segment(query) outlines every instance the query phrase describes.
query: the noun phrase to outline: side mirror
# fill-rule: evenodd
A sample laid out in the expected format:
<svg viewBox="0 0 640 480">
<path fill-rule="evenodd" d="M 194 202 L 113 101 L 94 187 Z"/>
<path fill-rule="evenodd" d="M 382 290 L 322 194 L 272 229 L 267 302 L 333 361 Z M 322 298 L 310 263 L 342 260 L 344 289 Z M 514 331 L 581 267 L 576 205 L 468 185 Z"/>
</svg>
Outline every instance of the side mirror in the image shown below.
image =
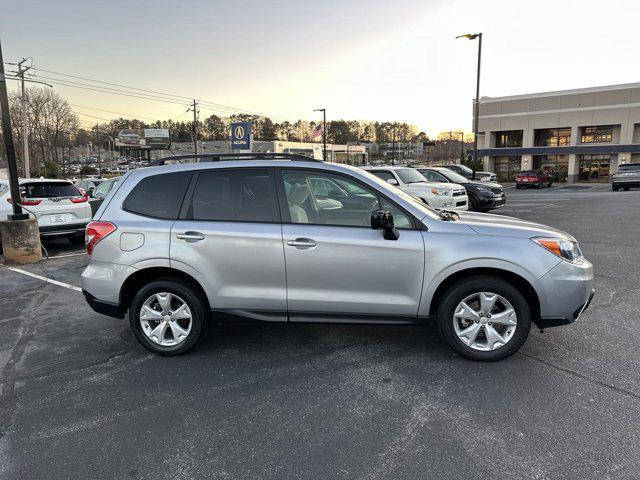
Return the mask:
<svg viewBox="0 0 640 480">
<path fill-rule="evenodd" d="M 397 186 L 399 185 L 398 181 L 394 178 L 389 178 L 388 180 L 387 178 L 387 183 L 391 184 L 392 185 Z"/>
<path fill-rule="evenodd" d="M 89 197 L 93 197 L 93 194 L 94 188 L 88 188 L 86 192 L 86 193 Z"/>
<path fill-rule="evenodd" d="M 386 240 L 398 240 L 399 236 L 399 233 L 395 227 L 393 217 L 391 213 L 387 210 L 374 210 L 371 215 L 371 228 L 375 230 L 384 230 L 383 238 Z"/>
</svg>

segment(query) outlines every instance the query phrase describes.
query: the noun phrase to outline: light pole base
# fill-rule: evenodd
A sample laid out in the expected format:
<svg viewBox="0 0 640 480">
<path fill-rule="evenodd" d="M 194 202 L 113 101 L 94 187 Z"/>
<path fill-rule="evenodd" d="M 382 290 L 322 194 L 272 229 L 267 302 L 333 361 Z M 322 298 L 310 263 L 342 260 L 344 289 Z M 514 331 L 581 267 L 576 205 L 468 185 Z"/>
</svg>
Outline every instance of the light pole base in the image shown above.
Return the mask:
<svg viewBox="0 0 640 480">
<path fill-rule="evenodd" d="M 36 219 L 31 218 L 23 220 L 14 220 L 0 221 L 0 238 L 3 251 L 5 264 L 21 264 L 34 263 L 42 260 L 42 255 L 38 223 Z"/>
</svg>

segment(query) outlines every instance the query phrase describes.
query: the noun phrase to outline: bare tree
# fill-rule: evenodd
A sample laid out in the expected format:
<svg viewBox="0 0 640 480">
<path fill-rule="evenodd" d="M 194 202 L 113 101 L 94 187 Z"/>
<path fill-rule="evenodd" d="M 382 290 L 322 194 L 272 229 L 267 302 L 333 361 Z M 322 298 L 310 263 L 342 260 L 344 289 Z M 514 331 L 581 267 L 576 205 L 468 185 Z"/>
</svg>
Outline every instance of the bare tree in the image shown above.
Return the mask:
<svg viewBox="0 0 640 480">
<path fill-rule="evenodd" d="M 63 158 L 61 149 L 69 142 L 69 138 L 75 136 L 79 127 L 79 120 L 65 99 L 49 88 L 35 88 L 27 89 L 26 94 L 30 163 L 32 175 L 40 175 L 46 173 L 50 175 L 56 175 Z M 17 145 L 22 143 L 21 98 L 19 92 L 13 92 L 10 96 L 10 111 L 12 119 L 12 124 Z M 18 158 L 22 164 L 20 170 L 24 175 L 24 161 L 22 149 L 17 149 Z"/>
</svg>

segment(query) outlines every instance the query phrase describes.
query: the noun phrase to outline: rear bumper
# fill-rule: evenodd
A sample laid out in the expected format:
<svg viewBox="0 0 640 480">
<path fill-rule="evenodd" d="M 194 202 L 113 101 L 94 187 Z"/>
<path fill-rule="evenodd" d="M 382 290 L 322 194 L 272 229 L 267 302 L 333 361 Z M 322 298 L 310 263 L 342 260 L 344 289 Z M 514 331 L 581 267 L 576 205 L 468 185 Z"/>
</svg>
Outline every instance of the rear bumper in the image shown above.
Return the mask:
<svg viewBox="0 0 640 480">
<path fill-rule="evenodd" d="M 75 235 L 84 234 L 85 229 L 88 222 L 81 222 L 79 223 L 74 223 L 55 225 L 51 225 L 39 226 L 40 235 L 43 237 L 55 237 L 70 236 Z"/>
<path fill-rule="evenodd" d="M 119 304 L 104 301 L 98 299 L 91 294 L 85 290 L 81 290 L 86 300 L 89 305 L 95 312 L 108 316 L 121 319 L 124 318 L 125 312 Z"/>
</svg>

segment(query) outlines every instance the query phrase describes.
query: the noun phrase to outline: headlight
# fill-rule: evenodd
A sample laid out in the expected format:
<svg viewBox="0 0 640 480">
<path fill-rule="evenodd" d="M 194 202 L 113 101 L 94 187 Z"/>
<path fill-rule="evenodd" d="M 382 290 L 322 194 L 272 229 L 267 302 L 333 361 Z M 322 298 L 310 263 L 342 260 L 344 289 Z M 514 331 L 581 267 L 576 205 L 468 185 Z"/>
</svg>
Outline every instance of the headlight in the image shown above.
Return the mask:
<svg viewBox="0 0 640 480">
<path fill-rule="evenodd" d="M 451 196 L 451 190 L 444 188 L 432 188 L 432 191 L 431 189 L 432 194 L 440 196 Z"/>
<path fill-rule="evenodd" d="M 566 240 L 553 238 L 532 238 L 533 241 L 555 255 L 572 263 L 576 262 L 582 258 L 582 253 L 577 242 L 574 242 Z"/>
</svg>

